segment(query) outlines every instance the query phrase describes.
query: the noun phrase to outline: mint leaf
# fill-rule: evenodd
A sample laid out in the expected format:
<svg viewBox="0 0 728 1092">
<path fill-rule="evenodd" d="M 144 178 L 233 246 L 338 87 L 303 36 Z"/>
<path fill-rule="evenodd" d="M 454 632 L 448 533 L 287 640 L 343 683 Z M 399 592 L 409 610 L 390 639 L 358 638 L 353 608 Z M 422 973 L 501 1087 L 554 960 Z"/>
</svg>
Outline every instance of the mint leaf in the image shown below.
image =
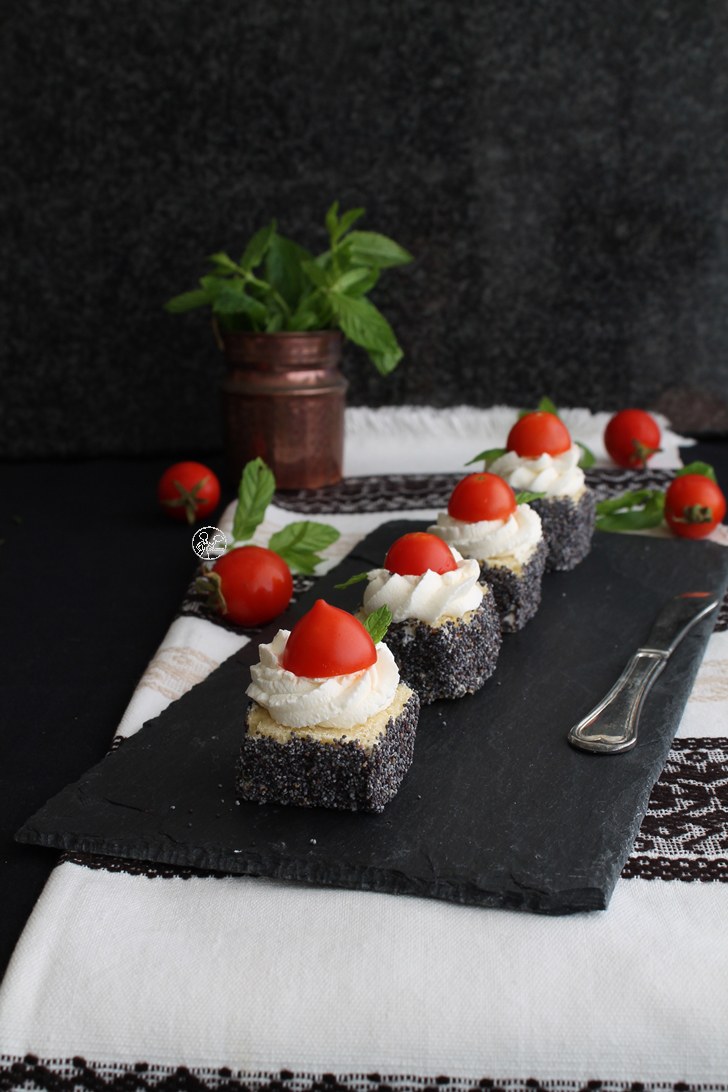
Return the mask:
<svg viewBox="0 0 728 1092">
<path fill-rule="evenodd" d="M 370 279 L 372 271 L 364 267 L 357 267 L 346 272 L 332 285 L 332 289 L 343 293 L 347 293 L 360 282 Z"/>
<path fill-rule="evenodd" d="M 305 306 L 300 306 L 288 322 L 286 327 L 288 331 L 299 331 L 303 332 L 308 331 L 326 329 L 325 325 L 318 312 Z"/>
<path fill-rule="evenodd" d="M 355 208 L 343 214 L 334 232 L 331 237 L 332 248 L 338 240 L 346 233 L 359 218 L 365 214 L 365 208 Z"/>
<path fill-rule="evenodd" d="M 312 260 L 311 254 L 292 240 L 276 234 L 272 239 L 265 257 L 265 275 L 267 280 L 291 309 L 297 308 L 303 296 L 310 287 L 310 281 L 303 269 L 303 263 Z"/>
<path fill-rule="evenodd" d="M 375 645 L 382 641 L 392 621 L 392 615 L 390 610 L 385 604 L 367 617 L 362 624 L 369 634 Z"/>
<path fill-rule="evenodd" d="M 494 448 L 483 451 L 464 464 L 467 466 L 479 461 L 484 460 L 487 464 L 495 461 L 506 453 L 507 449 L 505 448 Z"/>
<path fill-rule="evenodd" d="M 597 503 L 597 516 L 596 529 L 613 532 L 644 529 L 657 526 L 662 522 L 666 495 L 660 490 L 642 490 L 624 494 L 622 497 Z"/>
<path fill-rule="evenodd" d="M 329 297 L 330 302 L 344 332 L 352 341 L 366 349 L 380 353 L 391 354 L 396 353 L 399 349 L 395 336 L 389 324 L 382 314 L 366 299 L 355 299 L 336 291 L 331 290 Z"/>
<path fill-rule="evenodd" d="M 659 491 L 648 489 L 636 490 L 638 491 L 627 492 L 618 497 L 605 500 L 597 503 L 596 508 L 597 515 L 601 516 L 613 513 L 623 509 L 633 508 L 644 504 L 650 500 L 657 493 L 664 495 Z"/>
<path fill-rule="evenodd" d="M 542 412 L 548 412 L 558 417 L 559 415 L 558 409 L 552 400 L 546 396 L 545 396 L 540 399 L 537 407 L 537 411 Z"/>
<path fill-rule="evenodd" d="M 302 262 L 302 267 L 305 273 L 313 284 L 320 288 L 328 288 L 329 284 L 329 279 L 324 269 L 319 265 L 317 260 L 307 260 Z"/>
<path fill-rule="evenodd" d="M 239 488 L 239 497 L 233 524 L 233 541 L 243 541 L 249 539 L 264 518 L 266 509 L 275 491 L 275 479 L 272 472 L 260 457 L 245 464 Z"/>
<path fill-rule="evenodd" d="M 184 313 L 210 303 L 212 298 L 204 288 L 185 292 L 169 300 L 164 306 L 167 311 L 171 313 Z"/>
<path fill-rule="evenodd" d="M 596 523 L 596 528 L 599 530 L 616 532 L 620 531 L 646 529 L 660 525 L 663 519 L 664 505 L 664 494 L 657 492 L 645 504 L 643 509 L 637 509 L 598 517 Z"/>
<path fill-rule="evenodd" d="M 325 218 L 325 225 L 330 237 L 332 247 L 334 243 L 338 224 L 338 217 L 339 201 L 335 200 L 327 212 Z"/>
<path fill-rule="evenodd" d="M 380 276 L 380 271 L 376 266 L 366 271 L 366 277 L 349 285 L 345 290 L 346 295 L 355 298 L 360 298 L 371 290 L 376 284 Z"/>
<path fill-rule="evenodd" d="M 577 465 L 583 469 L 587 469 L 594 465 L 595 461 L 595 456 L 587 446 L 580 441 L 576 440 L 575 443 L 581 448 L 583 453 Z"/>
<path fill-rule="evenodd" d="M 291 569 L 307 574 L 313 573 L 316 565 L 323 560 L 315 551 L 324 549 L 340 538 L 339 531 L 329 525 L 311 521 L 298 521 L 289 524 L 271 536 L 267 547 L 283 558 Z"/>
<path fill-rule="evenodd" d="M 214 263 L 218 266 L 217 272 L 224 270 L 230 273 L 240 272 L 239 268 L 229 257 L 225 252 L 219 252 L 210 256 L 207 260 Z"/>
<path fill-rule="evenodd" d="M 261 327 L 265 327 L 269 318 L 268 308 L 262 302 L 247 294 L 243 281 L 236 280 L 219 282 L 219 286 L 215 291 L 212 307 L 215 314 L 228 315 L 245 314 L 249 316 L 254 323 Z"/>
<path fill-rule="evenodd" d="M 404 355 L 402 350 L 398 347 L 395 351 L 389 352 L 384 352 L 373 350 L 368 351 L 369 358 L 377 369 L 382 375 L 387 375 L 395 368 Z"/>
<path fill-rule="evenodd" d="M 335 585 L 336 590 L 341 590 L 346 588 L 353 584 L 358 583 L 368 578 L 368 572 L 362 572 L 351 577 L 344 583 Z"/>
<path fill-rule="evenodd" d="M 589 450 L 586 445 L 580 440 L 574 440 L 577 446 L 581 448 L 583 452 L 582 457 L 578 463 L 582 468 L 583 471 L 587 471 L 590 466 L 594 466 L 596 460 L 594 457 L 594 452 Z"/>
<path fill-rule="evenodd" d="M 528 503 L 533 500 L 537 499 L 546 495 L 544 492 L 537 492 L 521 491 L 515 493 L 516 504 L 523 504 Z"/>
<path fill-rule="evenodd" d="M 691 474 L 694 474 L 706 477 L 717 484 L 717 479 L 713 467 L 709 464 L 701 462 L 693 462 L 683 467 L 677 471 L 675 476 L 679 477 Z"/>
<path fill-rule="evenodd" d="M 378 233 L 357 231 L 349 234 L 342 244 L 342 249 L 346 248 L 355 263 L 369 266 L 373 265 L 379 268 L 385 268 L 410 262 L 413 258 L 406 250 L 389 238 Z"/>
<path fill-rule="evenodd" d="M 276 232 L 277 225 L 274 218 L 268 226 L 261 229 L 254 235 L 248 244 L 240 260 L 240 266 L 245 272 L 249 272 L 261 262 L 267 251 Z"/>
</svg>

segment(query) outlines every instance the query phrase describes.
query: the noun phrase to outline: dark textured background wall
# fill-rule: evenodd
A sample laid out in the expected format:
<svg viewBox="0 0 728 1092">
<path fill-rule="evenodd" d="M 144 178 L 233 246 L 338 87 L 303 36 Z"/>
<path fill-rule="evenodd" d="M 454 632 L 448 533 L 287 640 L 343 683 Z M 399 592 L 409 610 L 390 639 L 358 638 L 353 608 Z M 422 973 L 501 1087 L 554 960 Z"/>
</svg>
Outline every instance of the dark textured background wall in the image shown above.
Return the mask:
<svg viewBox="0 0 728 1092">
<path fill-rule="evenodd" d="M 560 403 L 612 409 L 626 403 L 666 406 L 682 428 L 728 428 L 728 8 L 722 1 L 544 0 L 366 0 L 249 0 L 4 0 L 2 18 L 3 221 L 0 456 L 218 448 L 221 442 L 217 390 L 223 364 L 202 315 L 170 316 L 161 309 L 166 298 L 195 284 L 206 255 L 221 247 L 238 255 L 249 235 L 275 215 L 282 231 L 314 249 L 324 249 L 323 214 L 333 199 L 368 208 L 362 227 L 389 233 L 416 255 L 415 264 L 387 273 L 373 295 L 399 336 L 407 357 L 390 379 L 381 379 L 354 350 L 346 361 L 351 403 L 530 403 L 546 392 Z"/>
</svg>

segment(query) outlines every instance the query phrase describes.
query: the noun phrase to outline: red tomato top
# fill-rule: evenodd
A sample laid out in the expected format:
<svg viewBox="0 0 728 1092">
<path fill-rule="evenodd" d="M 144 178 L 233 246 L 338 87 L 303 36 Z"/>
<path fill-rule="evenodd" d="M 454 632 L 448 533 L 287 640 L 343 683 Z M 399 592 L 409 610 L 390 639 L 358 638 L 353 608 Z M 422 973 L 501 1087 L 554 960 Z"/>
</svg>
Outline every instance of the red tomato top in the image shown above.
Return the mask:
<svg viewBox="0 0 728 1092">
<path fill-rule="evenodd" d="M 325 678 L 358 672 L 371 666 L 376 662 L 377 656 L 375 645 L 365 627 L 352 615 L 319 599 L 310 611 L 297 622 L 290 634 L 281 661 L 281 666 L 296 675 L 311 678 Z"/>
<path fill-rule="evenodd" d="M 441 539 L 435 535 L 425 532 L 412 532 L 401 537 L 391 546 L 385 558 L 384 568 L 399 575 L 422 575 L 429 570 L 442 574 L 456 570 L 457 566 L 450 547 Z"/>
<path fill-rule="evenodd" d="M 517 506 L 514 491 L 503 479 L 491 473 L 484 472 L 469 474 L 457 484 L 451 495 L 448 505 L 448 514 L 455 519 L 465 522 L 491 521 L 501 519 L 506 520 L 515 512 Z"/>
<path fill-rule="evenodd" d="M 544 454 L 554 456 L 566 452 L 571 446 L 571 437 L 563 422 L 554 414 L 542 410 L 522 416 L 514 425 L 509 433 L 506 446 L 508 451 L 512 451 L 522 457 L 536 458 Z"/>
</svg>

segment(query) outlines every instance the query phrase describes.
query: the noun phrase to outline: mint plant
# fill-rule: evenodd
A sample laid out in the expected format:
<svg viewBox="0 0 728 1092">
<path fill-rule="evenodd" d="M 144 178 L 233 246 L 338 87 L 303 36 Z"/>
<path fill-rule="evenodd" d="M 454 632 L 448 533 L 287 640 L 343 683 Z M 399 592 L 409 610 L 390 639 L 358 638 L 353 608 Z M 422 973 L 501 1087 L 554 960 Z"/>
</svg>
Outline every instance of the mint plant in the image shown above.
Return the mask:
<svg viewBox="0 0 728 1092">
<path fill-rule="evenodd" d="M 365 349 L 378 371 L 385 376 L 394 369 L 403 355 L 388 321 L 366 297 L 378 280 L 382 269 L 408 263 L 413 257 L 387 236 L 372 232 L 350 230 L 366 210 L 354 208 L 339 217 L 337 200 L 326 214 L 325 223 L 329 238 L 329 248 L 316 257 L 293 241 L 278 233 L 275 219 L 253 236 L 237 264 L 224 251 L 211 255 L 212 270 L 200 279 L 200 287 L 172 298 L 165 306 L 171 313 L 181 313 L 209 305 L 222 332 L 246 331 L 272 333 L 283 331 L 314 331 L 340 329 L 351 341 Z"/>
</svg>

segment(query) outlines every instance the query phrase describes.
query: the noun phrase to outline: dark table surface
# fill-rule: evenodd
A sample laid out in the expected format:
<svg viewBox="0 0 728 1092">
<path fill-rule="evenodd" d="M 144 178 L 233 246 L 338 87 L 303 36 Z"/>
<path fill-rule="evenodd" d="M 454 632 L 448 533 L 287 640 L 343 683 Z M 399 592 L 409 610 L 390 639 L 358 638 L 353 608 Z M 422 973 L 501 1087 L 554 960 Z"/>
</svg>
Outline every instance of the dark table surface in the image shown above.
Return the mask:
<svg viewBox="0 0 728 1092">
<path fill-rule="evenodd" d="M 195 566 L 187 524 L 171 522 L 157 506 L 156 483 L 174 457 L 144 459 L 6 463 L 0 466 L 3 502 L 0 524 L 4 608 L 1 615 L 3 662 L 1 701 L 4 720 L 0 769 L 0 975 L 4 970 L 33 905 L 59 855 L 54 851 L 16 844 L 12 837 L 25 820 L 45 802 L 104 756 L 138 680 L 163 638 L 186 589 Z M 700 459 L 712 463 L 724 492 L 728 493 L 728 444 L 701 444 L 682 451 L 684 462 Z M 185 454 L 179 458 L 200 458 L 223 478 L 222 456 Z M 225 486 L 219 511 L 235 494 Z"/>
</svg>

